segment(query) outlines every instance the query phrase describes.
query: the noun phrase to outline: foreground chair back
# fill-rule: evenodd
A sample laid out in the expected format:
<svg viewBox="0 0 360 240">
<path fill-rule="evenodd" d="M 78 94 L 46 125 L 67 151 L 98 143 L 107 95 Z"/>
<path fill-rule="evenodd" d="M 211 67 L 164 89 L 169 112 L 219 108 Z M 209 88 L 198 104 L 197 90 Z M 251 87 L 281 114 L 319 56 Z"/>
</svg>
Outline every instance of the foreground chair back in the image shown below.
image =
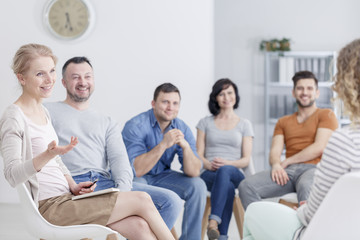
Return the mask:
<svg viewBox="0 0 360 240">
<path fill-rule="evenodd" d="M 80 225 L 66 226 L 57 226 L 52 224 L 45 220 L 39 212 L 33 200 L 29 191 L 23 182 L 16 187 L 19 197 L 21 208 L 22 206 L 23 218 L 27 232 L 33 237 L 38 239 L 55 240 L 69 240 L 90 239 L 94 238 L 101 239 L 114 240 L 118 239 L 119 234 L 107 227 L 95 224 Z"/>
<path fill-rule="evenodd" d="M 360 229 L 359 224 L 360 208 L 358 207 L 360 200 L 360 193 L 359 189 L 360 185 L 360 171 L 356 172 L 348 173 L 339 178 L 332 187 L 317 210 L 305 232 L 302 240 L 324 239 L 329 240 L 348 239 L 347 240 L 360 238 Z"/>
<path fill-rule="evenodd" d="M 243 229 L 244 215 L 244 211 L 240 198 L 239 199 L 238 189 L 236 188 L 234 199 L 233 208 L 233 215 L 234 215 L 239 234 L 241 240 L 243 237 Z M 204 238 L 208 223 L 208 218 L 210 214 L 211 208 L 211 200 L 210 198 L 211 194 L 209 191 L 207 196 L 206 203 L 206 204 L 202 221 L 202 232 L 201 239 L 203 240 Z M 252 159 L 250 159 L 249 165 L 245 168 L 244 169 L 243 168 L 245 177 L 255 174 L 255 170 L 254 165 Z"/>
</svg>

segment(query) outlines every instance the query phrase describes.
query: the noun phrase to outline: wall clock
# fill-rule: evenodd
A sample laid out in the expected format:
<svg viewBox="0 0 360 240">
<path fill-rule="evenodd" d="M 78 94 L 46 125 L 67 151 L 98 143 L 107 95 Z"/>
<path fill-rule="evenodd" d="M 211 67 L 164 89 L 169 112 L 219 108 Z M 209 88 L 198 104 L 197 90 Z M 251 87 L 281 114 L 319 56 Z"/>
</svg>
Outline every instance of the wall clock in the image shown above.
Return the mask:
<svg viewBox="0 0 360 240">
<path fill-rule="evenodd" d="M 94 23 L 95 17 L 93 9 L 90 3 L 86 0 L 50 0 L 46 6 L 44 12 L 44 21 L 46 26 L 52 35 L 60 39 L 68 40 L 72 40 L 81 38 L 88 34 L 92 28 Z"/>
</svg>

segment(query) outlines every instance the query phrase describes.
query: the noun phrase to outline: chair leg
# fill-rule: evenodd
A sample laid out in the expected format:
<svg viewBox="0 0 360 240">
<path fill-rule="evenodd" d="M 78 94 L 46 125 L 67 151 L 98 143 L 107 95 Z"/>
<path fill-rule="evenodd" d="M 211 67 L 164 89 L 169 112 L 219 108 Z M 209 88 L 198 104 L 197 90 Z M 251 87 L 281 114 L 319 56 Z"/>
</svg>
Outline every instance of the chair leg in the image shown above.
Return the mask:
<svg viewBox="0 0 360 240">
<path fill-rule="evenodd" d="M 171 230 L 171 232 L 172 234 L 175 239 L 176 240 L 178 240 L 179 239 L 175 228 L 174 226 Z"/>
<path fill-rule="evenodd" d="M 211 205 L 211 201 L 209 195 L 206 200 L 206 204 L 203 217 L 202 222 L 201 239 L 202 240 L 204 239 L 205 233 L 207 228 L 209 215 L 210 215 Z"/>
<path fill-rule="evenodd" d="M 279 203 L 287 206 L 293 209 L 294 209 L 295 206 L 297 208 L 298 207 L 298 203 L 295 203 L 289 202 L 283 199 L 281 199 L 280 198 Z"/>
<path fill-rule="evenodd" d="M 119 239 L 117 234 L 115 233 L 111 233 L 113 234 L 108 234 L 106 240 L 118 240 Z"/>
<path fill-rule="evenodd" d="M 234 199 L 233 209 L 233 213 L 235 217 L 236 222 L 240 237 L 241 240 L 243 237 L 243 231 L 244 215 L 244 211 L 240 198 L 237 196 L 235 196 Z"/>
</svg>

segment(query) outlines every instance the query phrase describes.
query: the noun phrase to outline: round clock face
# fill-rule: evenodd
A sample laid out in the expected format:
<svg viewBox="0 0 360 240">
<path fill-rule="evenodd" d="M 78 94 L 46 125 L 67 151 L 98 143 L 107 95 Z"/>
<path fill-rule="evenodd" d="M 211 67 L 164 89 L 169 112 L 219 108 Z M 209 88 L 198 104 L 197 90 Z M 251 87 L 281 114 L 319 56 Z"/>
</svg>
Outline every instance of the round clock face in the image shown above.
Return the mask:
<svg viewBox="0 0 360 240">
<path fill-rule="evenodd" d="M 51 0 L 49 4 L 45 11 L 45 17 L 46 23 L 50 30 L 54 35 L 63 39 L 74 39 L 78 38 L 83 35 L 88 31 L 91 24 L 91 19 L 92 15 L 88 3 L 82 0 Z"/>
</svg>

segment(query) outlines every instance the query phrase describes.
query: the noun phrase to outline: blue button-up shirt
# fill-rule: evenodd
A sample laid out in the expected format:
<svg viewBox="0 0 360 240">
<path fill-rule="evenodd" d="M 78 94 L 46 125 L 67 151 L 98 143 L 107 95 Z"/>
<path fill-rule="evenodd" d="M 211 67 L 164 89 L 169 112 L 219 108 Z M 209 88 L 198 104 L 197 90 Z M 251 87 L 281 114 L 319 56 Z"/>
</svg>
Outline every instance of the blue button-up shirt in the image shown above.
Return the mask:
<svg viewBox="0 0 360 240">
<path fill-rule="evenodd" d="M 127 122 L 126 123 L 122 132 L 123 139 L 126 147 L 130 162 L 135 174 L 134 163 L 135 158 L 150 151 L 161 142 L 165 133 L 172 129 L 179 129 L 184 135 L 185 140 L 188 142 L 194 154 L 198 157 L 196 150 L 196 144 L 195 139 L 189 127 L 181 120 L 177 118 L 173 119 L 170 124 L 162 134 L 162 132 L 154 114 L 153 109 L 151 109 L 136 116 Z M 176 153 L 183 170 L 183 153 L 182 148 L 176 144 L 166 150 L 154 167 L 146 175 L 153 175 L 161 173 L 165 171 L 169 171 L 170 167 Z"/>
</svg>

